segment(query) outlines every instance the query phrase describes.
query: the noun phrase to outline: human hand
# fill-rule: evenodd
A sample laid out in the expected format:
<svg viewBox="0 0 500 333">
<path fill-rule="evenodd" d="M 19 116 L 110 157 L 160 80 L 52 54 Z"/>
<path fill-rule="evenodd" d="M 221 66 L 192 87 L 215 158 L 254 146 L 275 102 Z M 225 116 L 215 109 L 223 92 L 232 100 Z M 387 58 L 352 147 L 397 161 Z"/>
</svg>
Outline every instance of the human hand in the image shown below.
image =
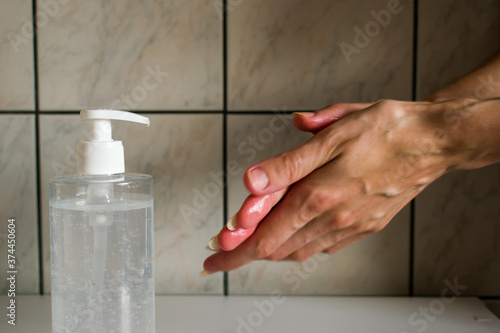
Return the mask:
<svg viewBox="0 0 500 333">
<path fill-rule="evenodd" d="M 288 187 L 276 192 L 261 196 L 252 194 L 248 196 L 237 213 L 230 219 L 225 227 L 215 236 L 211 238 L 206 249 L 216 251 L 222 250 L 227 251 L 233 250 L 249 237 L 255 230 L 258 224 L 269 212 L 273 207 L 284 195 Z M 293 123 L 297 129 L 315 134 L 336 121 L 355 108 L 360 110 L 367 107 L 373 103 L 359 103 L 349 105 L 349 108 L 345 108 L 343 104 L 336 104 L 332 106 L 314 113 L 310 112 L 304 113 L 294 113 Z"/>
<path fill-rule="evenodd" d="M 231 270 L 257 259 L 302 261 L 319 252 L 333 253 L 350 244 L 385 227 L 396 213 L 431 182 L 449 170 L 455 168 L 462 159 L 457 149 L 451 149 L 450 142 L 457 146 L 456 136 L 449 124 L 443 121 L 444 112 L 451 109 L 460 111 L 474 100 L 456 100 L 442 103 L 418 103 L 391 101 L 382 101 L 369 104 L 335 104 L 315 113 L 310 117 L 302 114 L 295 117 L 294 122 L 297 128 L 318 133 L 306 143 L 292 150 L 270 158 L 248 169 L 244 176 L 244 182 L 251 194 L 236 216 L 236 231 L 233 244 L 224 244 L 225 238 L 231 239 L 232 233 L 223 230 L 217 238 L 222 250 L 208 258 L 203 265 L 207 273 Z M 262 208 L 254 210 L 253 220 L 248 212 L 254 207 L 253 203 Z M 325 118 L 336 122 L 324 128 L 326 123 Z"/>
<path fill-rule="evenodd" d="M 284 188 L 276 192 L 264 195 L 249 195 L 246 199 L 237 213 L 230 219 L 225 227 L 216 236 L 212 237 L 206 249 L 216 251 L 222 250 L 227 251 L 233 250 L 249 237 L 255 230 L 258 224 L 284 195 L 288 188 Z M 293 123 L 297 129 L 315 134 L 333 123 L 345 115 L 349 111 L 355 109 L 362 109 L 367 107 L 373 103 L 359 103 L 355 105 L 353 104 L 346 108 L 341 104 L 337 104 L 333 106 L 315 113 L 310 112 L 306 113 L 294 113 Z"/>
</svg>

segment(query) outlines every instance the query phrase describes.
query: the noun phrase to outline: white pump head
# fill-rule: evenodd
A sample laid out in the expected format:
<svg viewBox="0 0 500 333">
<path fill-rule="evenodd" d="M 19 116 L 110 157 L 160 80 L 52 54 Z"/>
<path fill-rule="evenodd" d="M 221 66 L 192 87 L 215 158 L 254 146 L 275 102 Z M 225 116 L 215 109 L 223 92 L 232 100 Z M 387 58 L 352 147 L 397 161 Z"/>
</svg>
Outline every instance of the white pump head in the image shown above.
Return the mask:
<svg viewBox="0 0 500 333">
<path fill-rule="evenodd" d="M 84 110 L 80 112 L 80 119 L 89 121 L 90 125 L 89 141 L 81 141 L 78 146 L 78 158 L 77 173 L 93 175 L 104 175 L 121 173 L 125 172 L 124 159 L 124 151 L 122 141 L 114 141 L 112 138 L 112 131 L 111 120 L 117 120 L 128 121 L 145 124 L 149 126 L 150 123 L 148 118 L 134 113 L 123 111 L 102 109 L 98 110 Z"/>
</svg>

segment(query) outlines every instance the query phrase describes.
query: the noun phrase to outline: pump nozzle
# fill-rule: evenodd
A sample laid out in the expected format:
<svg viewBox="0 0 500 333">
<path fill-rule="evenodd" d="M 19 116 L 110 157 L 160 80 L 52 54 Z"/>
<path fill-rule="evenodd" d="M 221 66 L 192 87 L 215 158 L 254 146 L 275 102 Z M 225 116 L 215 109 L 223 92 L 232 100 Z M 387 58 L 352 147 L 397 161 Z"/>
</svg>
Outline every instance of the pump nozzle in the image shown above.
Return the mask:
<svg viewBox="0 0 500 333">
<path fill-rule="evenodd" d="M 101 175 L 122 173 L 125 171 L 124 162 L 124 149 L 121 141 L 114 141 L 112 138 L 112 131 L 111 120 L 118 120 L 127 121 L 145 124 L 149 127 L 150 123 L 148 118 L 131 112 L 105 109 L 98 110 L 84 110 L 80 112 L 80 116 L 81 120 L 87 120 L 90 124 L 90 133 L 88 141 L 81 141 L 78 146 L 78 160 L 77 173 L 96 175 Z"/>
<path fill-rule="evenodd" d="M 105 109 L 99 109 L 97 110 L 81 110 L 80 115 L 81 120 L 118 120 L 127 121 L 145 124 L 149 127 L 150 123 L 149 118 L 131 112 L 125 111 Z"/>
</svg>

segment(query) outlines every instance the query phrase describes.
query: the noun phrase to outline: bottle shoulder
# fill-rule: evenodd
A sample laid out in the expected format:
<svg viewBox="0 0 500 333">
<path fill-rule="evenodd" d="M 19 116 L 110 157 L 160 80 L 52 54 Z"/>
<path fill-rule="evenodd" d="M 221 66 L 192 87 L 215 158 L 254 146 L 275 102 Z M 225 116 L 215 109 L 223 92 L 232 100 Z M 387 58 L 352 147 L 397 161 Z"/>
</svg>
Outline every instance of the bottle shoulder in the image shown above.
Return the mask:
<svg viewBox="0 0 500 333">
<path fill-rule="evenodd" d="M 57 183 L 80 184 L 86 184 L 109 183 L 120 183 L 143 182 L 153 181 L 153 177 L 151 175 L 136 173 L 121 173 L 123 174 L 101 175 L 73 174 L 63 175 L 54 177 L 50 179 L 50 183 Z"/>
</svg>

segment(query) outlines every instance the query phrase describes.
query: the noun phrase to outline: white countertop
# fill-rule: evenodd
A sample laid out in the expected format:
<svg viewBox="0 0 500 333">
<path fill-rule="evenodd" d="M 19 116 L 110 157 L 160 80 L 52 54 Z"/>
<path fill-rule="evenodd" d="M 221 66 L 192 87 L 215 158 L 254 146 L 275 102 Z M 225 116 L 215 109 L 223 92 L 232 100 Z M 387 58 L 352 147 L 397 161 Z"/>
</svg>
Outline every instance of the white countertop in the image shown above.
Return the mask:
<svg viewBox="0 0 500 333">
<path fill-rule="evenodd" d="M 156 296 L 156 333 L 172 332 L 177 333 L 272 333 L 280 332 L 293 333 L 329 333 L 333 332 L 406 333 L 420 332 L 431 333 L 500 333 L 500 320 L 491 313 L 478 298 L 462 298 L 442 300 L 437 298 L 377 297 L 315 297 L 285 296 L 281 298 L 268 296 L 255 297 L 251 296 Z M 16 297 L 16 327 L 7 323 L 7 310 L 8 298 L 0 295 L 0 307 L 4 313 L 0 318 L 0 333 L 16 332 L 23 333 L 51 333 L 50 295 L 45 296 L 27 295 Z"/>
</svg>

